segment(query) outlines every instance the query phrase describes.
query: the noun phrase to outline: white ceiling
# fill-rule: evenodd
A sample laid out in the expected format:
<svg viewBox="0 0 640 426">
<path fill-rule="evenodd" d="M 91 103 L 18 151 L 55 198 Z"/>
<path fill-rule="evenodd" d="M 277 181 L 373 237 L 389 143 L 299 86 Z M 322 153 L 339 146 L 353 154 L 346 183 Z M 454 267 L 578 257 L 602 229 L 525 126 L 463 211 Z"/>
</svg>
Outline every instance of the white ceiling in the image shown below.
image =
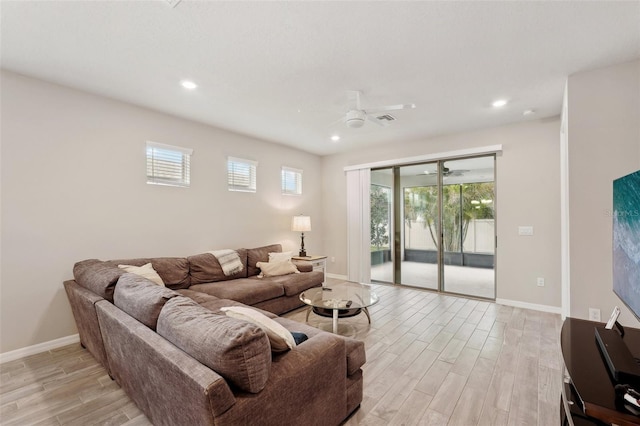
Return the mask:
<svg viewBox="0 0 640 426">
<path fill-rule="evenodd" d="M 174 9 L 167 0 L 135 1 L 1 1 L 1 63 L 3 68 L 118 99 L 322 155 L 365 148 L 374 144 L 419 140 L 437 135 L 559 115 L 566 77 L 573 73 L 640 58 L 640 1 L 614 2 L 411 2 L 389 1 L 269 2 L 181 1 Z M 361 129 L 348 129 L 338 121 L 346 110 L 346 89 L 363 91 L 363 107 L 414 102 L 418 108 L 392 113 L 398 120 L 384 128 L 368 122 Z M 189 92 L 178 84 L 181 79 L 193 79 L 200 87 Z M 496 98 L 507 98 L 510 104 L 498 111 L 489 105 Z M 525 109 L 536 109 L 536 115 L 522 116 Z M 342 136 L 339 142 L 329 141 L 332 133 Z"/>
</svg>

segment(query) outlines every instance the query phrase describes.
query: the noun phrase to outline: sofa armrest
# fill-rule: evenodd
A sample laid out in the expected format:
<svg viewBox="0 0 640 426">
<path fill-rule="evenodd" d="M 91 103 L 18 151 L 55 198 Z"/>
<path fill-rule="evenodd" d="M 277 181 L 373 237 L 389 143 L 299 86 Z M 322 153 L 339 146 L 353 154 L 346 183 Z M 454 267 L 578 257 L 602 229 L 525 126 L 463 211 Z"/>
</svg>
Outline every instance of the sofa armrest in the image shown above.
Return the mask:
<svg viewBox="0 0 640 426">
<path fill-rule="evenodd" d="M 106 352 L 113 376 L 118 383 L 155 425 L 187 424 L 210 425 L 214 424 L 214 417 L 223 413 L 234 405 L 235 399 L 232 392 L 224 379 L 214 371 L 203 365 L 144 325 L 106 301 L 96 303 L 97 313 L 101 328 L 108 331 L 103 334 Z"/>
<path fill-rule="evenodd" d="M 250 424 L 253 419 L 260 418 L 261 424 L 303 425 L 319 425 L 340 424 L 347 415 L 347 398 L 346 345 L 344 339 L 329 333 L 324 332 L 314 336 L 291 350 L 274 356 L 270 376 L 266 386 L 259 394 L 237 393 L 235 405 L 217 420 L 222 424 Z"/>
<path fill-rule="evenodd" d="M 96 312 L 95 304 L 100 301 L 104 300 L 104 298 L 81 286 L 74 280 L 68 280 L 63 283 L 79 334 L 81 346 L 85 347 L 108 371 L 109 368 L 104 348 L 102 336 Z"/>
<path fill-rule="evenodd" d="M 311 262 L 304 260 L 299 260 L 294 259 L 292 262 L 300 272 L 309 272 L 313 271 L 313 266 Z"/>
<path fill-rule="evenodd" d="M 366 355 L 364 342 L 350 338 L 345 338 L 346 347 L 347 355 L 347 374 L 352 375 L 356 373 L 366 362 Z"/>
</svg>

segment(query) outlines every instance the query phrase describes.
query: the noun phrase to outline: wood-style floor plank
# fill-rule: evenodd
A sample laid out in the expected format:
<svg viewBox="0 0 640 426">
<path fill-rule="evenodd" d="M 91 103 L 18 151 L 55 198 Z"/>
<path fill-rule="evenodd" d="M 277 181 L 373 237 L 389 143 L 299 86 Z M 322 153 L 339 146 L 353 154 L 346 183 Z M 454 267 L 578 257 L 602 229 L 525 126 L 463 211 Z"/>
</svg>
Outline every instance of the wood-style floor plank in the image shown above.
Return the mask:
<svg viewBox="0 0 640 426">
<path fill-rule="evenodd" d="M 370 325 L 364 315 L 339 320 L 339 333 L 365 342 L 367 361 L 364 367 L 364 397 L 360 407 L 347 421 L 345 425 L 439 425 L 458 426 L 545 425 L 558 424 L 562 361 L 559 345 L 561 318 L 556 315 L 400 286 L 374 285 L 381 301 L 370 309 L 372 320 Z M 67 346 L 0 365 L 0 424 L 5 425 L 85 425 L 89 424 L 147 426 L 152 424 L 87 351 L 76 344 Z M 309 324 L 327 331 L 332 329 L 331 319 L 310 314 Z M 304 323 L 307 309 L 299 309 L 284 316 Z"/>
</svg>

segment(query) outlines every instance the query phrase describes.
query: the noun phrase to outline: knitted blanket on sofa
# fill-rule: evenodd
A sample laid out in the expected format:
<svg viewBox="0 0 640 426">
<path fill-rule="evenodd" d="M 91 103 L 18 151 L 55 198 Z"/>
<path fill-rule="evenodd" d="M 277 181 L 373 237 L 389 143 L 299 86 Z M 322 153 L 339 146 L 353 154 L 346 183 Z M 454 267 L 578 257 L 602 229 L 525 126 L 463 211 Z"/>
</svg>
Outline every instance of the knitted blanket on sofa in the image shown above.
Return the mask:
<svg viewBox="0 0 640 426">
<path fill-rule="evenodd" d="M 209 253 L 216 257 L 223 271 L 226 276 L 230 276 L 239 272 L 243 271 L 243 264 L 238 254 L 235 250 L 229 249 L 223 249 L 221 250 L 209 251 Z"/>
</svg>

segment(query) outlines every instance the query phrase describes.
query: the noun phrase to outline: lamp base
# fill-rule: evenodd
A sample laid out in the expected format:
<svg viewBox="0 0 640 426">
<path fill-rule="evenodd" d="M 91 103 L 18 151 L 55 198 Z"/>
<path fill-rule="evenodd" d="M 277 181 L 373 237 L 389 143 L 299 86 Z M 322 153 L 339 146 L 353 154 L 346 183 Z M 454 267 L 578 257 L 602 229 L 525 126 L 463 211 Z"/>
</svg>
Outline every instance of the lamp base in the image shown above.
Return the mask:
<svg viewBox="0 0 640 426">
<path fill-rule="evenodd" d="M 299 256 L 302 257 L 307 257 L 307 254 L 305 250 L 301 250 L 299 253 Z"/>
</svg>

